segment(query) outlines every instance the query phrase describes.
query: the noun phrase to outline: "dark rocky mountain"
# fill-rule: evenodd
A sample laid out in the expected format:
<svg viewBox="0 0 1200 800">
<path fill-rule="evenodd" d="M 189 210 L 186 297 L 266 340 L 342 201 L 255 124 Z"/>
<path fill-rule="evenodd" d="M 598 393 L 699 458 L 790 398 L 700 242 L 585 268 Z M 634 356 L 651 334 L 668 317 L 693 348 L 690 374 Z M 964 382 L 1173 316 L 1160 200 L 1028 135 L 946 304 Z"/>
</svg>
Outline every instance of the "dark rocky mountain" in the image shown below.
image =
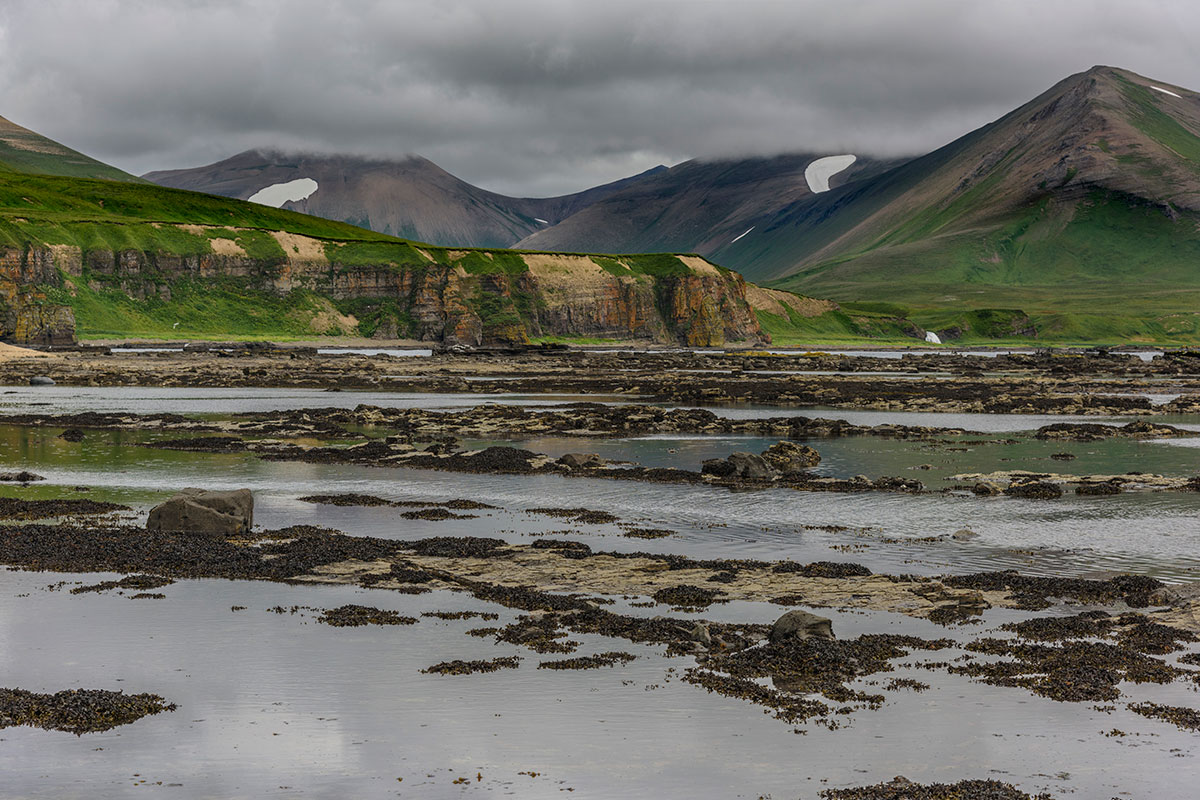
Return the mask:
<svg viewBox="0 0 1200 800">
<path fill-rule="evenodd" d="M 556 225 L 533 233 L 515 245 L 526 249 L 616 253 L 656 251 L 693 252 L 707 256 L 725 251 L 737 240 L 749 237 L 783 210 L 820 195 L 814 192 L 806 175 L 808 168 L 824 157 L 812 153 L 723 160 L 694 160 L 663 170 L 590 205 Z M 837 187 L 881 172 L 897 163 L 858 157 L 853 164 L 832 174 L 828 186 Z"/>
<path fill-rule="evenodd" d="M 459 179 L 425 158 L 413 155 L 396 161 L 347 156 L 304 155 L 252 150 L 208 166 L 150 173 L 143 177 L 161 185 L 249 200 L 265 188 L 302 180 L 314 181 L 317 187 L 307 197 L 283 203 L 281 207 L 352 224 L 394 236 L 448 246 L 508 247 L 537 230 L 553 225 L 605 197 L 664 169 L 659 167 L 642 174 L 574 194 L 549 198 L 514 198 L 484 190 Z"/>
</svg>

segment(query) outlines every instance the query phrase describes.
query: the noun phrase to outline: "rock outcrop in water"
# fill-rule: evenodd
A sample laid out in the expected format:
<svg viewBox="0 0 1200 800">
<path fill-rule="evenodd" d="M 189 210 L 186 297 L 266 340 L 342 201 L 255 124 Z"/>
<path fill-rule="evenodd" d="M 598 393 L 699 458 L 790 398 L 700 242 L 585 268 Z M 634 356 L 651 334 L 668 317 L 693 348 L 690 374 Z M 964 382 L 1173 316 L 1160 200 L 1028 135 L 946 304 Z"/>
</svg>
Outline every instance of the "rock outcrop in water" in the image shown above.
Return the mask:
<svg viewBox="0 0 1200 800">
<path fill-rule="evenodd" d="M 232 536 L 249 531 L 253 523 L 253 498 L 251 492 L 246 489 L 231 491 L 210 491 L 198 489 L 186 489 L 151 510 L 147 522 L 147 530 L 155 532 L 183 532 L 205 534 L 217 536 Z"/>
</svg>

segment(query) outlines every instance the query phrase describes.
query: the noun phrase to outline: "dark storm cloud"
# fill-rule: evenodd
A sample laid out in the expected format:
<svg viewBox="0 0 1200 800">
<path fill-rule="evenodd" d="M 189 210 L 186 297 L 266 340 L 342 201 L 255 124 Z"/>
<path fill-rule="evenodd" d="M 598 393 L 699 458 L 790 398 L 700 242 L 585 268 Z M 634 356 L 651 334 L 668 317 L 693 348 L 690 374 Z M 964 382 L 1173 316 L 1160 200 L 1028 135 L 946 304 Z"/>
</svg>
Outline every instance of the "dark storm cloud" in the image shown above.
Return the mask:
<svg viewBox="0 0 1200 800">
<path fill-rule="evenodd" d="M 387 155 L 419 152 L 471 182 L 509 193 L 542 194 L 573 190 L 683 158 L 804 151 L 903 154 L 927 151 L 1001 115 L 1067 76 L 1097 63 L 1121 66 L 1175 84 L 1200 88 L 1200 74 L 1191 34 L 1200 29 L 1200 13 L 1181 2 L 889 0 L 846 2 L 633 2 L 606 0 L 381 2 L 236 0 L 6 0 L 0 9 L 0 114 L 132 172 L 202 164 L 257 146 Z"/>
</svg>

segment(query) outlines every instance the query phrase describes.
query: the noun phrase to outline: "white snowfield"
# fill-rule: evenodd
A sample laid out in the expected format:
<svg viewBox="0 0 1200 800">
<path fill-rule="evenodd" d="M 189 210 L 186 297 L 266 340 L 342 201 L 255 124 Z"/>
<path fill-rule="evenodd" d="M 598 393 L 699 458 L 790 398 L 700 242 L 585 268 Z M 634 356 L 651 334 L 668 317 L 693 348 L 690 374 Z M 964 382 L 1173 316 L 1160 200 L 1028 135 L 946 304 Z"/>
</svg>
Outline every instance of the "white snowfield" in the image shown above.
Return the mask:
<svg viewBox="0 0 1200 800">
<path fill-rule="evenodd" d="M 294 202 L 303 200 L 312 195 L 318 188 L 318 183 L 310 178 L 300 178 L 289 182 L 273 184 L 260 190 L 247 199 L 248 201 L 278 208 L 287 202 Z"/>
<path fill-rule="evenodd" d="M 1182 99 L 1181 95 L 1167 89 L 1152 85 L 1148 87 L 1155 91 L 1177 98 Z"/>
<path fill-rule="evenodd" d="M 543 224 L 549 224 L 548 221 L 540 218 L 534 218 L 534 221 Z"/>
<path fill-rule="evenodd" d="M 730 242 L 731 244 L 736 242 L 745 236 L 753 230 L 755 226 L 751 226 L 751 227 L 741 234 L 736 237 Z"/>
<path fill-rule="evenodd" d="M 811 192 L 818 193 L 830 190 L 829 180 L 835 175 L 851 166 L 856 160 L 856 156 L 848 154 L 820 158 L 809 164 L 805 171 L 805 177 Z"/>
</svg>

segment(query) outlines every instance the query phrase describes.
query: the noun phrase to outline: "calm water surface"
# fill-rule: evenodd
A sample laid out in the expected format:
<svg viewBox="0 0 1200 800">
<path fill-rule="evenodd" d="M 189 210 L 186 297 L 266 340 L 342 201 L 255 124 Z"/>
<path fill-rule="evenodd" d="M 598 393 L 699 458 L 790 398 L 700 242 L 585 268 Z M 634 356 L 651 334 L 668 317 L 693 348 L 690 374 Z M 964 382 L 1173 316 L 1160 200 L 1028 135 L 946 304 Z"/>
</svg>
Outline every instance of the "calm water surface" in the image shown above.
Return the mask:
<svg viewBox="0 0 1200 800">
<path fill-rule="evenodd" d="M 46 590 L 62 580 L 93 583 L 109 576 L 0 571 L 0 684 L 47 692 L 75 686 L 157 692 L 180 706 L 177 711 L 86 737 L 22 728 L 0 730 L 1 797 L 562 797 L 722 797 L 815 798 L 819 788 L 876 783 L 900 774 L 921 782 L 992 776 L 1029 790 L 1081 797 L 1187 797 L 1200 740 L 1117 707 L 1111 714 L 904 665 L 882 677 L 913 677 L 933 685 L 927 693 L 890 693 L 883 710 L 852 714 L 837 731 L 810 724 L 801 736 L 753 706 L 707 693 L 675 678 L 692 660 L 664 657 L 660 649 L 584 635 L 580 654 L 617 649 L 641 656 L 628 665 L 586 672 L 537 670 L 537 662 L 551 658 L 464 634 L 472 627 L 509 622 L 514 613 L 449 591 L 413 596 L 349 587 L 307 587 L 255 582 L 183 581 L 162 589 L 164 601 Z M 0 470 L 31 469 L 48 479 L 27 489 L 4 485 L 3 494 L 116 498 L 131 505 L 136 522 L 160 498 L 183 486 L 252 488 L 260 525 L 321 524 L 355 534 L 407 539 L 438 535 L 491 535 L 519 542 L 553 529 L 598 549 L 676 552 L 695 556 L 851 560 L 881 571 L 931 574 L 1012 567 L 1043 574 L 1081 574 L 1122 568 L 1175 580 L 1200 579 L 1200 494 L 1162 493 L 1045 502 L 932 495 L 748 492 L 553 476 L 462 475 L 402 469 L 260 461 L 253 456 L 172 452 L 134 446 L 156 434 L 90 431 L 80 444 L 57 439 L 57 431 L 0 426 Z M 940 487 L 955 472 L 999 469 L 1196 474 L 1196 442 L 1041 443 L 1022 437 L 1018 444 L 898 442 L 873 438 L 818 441 L 826 474 L 901 474 Z M 87 410 L 199 413 L 405 401 L 443 409 L 477 404 L 481 397 L 255 390 L 87 390 L 54 388 L 2 396 L 0 412 Z M 740 437 L 653 437 L 591 440 L 545 437 L 516 442 L 542 452 L 594 451 L 614 459 L 696 468 L 704 458 L 762 449 L 775 440 Z M 315 623 L 314 612 L 267 613 L 274 606 L 334 607 L 352 601 L 419 616 L 422 611 L 475 609 L 501 613 L 500 622 L 421 620 L 415 627 L 335 629 Z M 302 494 L 360 492 L 396 499 L 474 498 L 503 507 L 469 520 L 407 521 L 393 508 L 338 508 L 302 502 Z M 874 422 L 951 425 L 1001 432 L 1036 428 L 1037 418 L 837 411 L 820 414 Z M 655 542 L 626 539 L 616 525 L 572 525 L 524 512 L 534 506 L 587 506 L 677 533 Z M 840 636 L 875 631 L 958 637 L 965 633 L 890 613 L 832 612 Z M 451 658 L 489 658 L 516 654 L 524 658 L 519 670 L 458 677 L 422 675 L 420 669 Z M 712 608 L 705 617 L 770 622 L 781 612 L 774 604 L 741 602 Z M 1134 698 L 1194 707 L 1196 694 L 1182 687 L 1136 687 Z M 910 542 L 966 527 L 979 534 L 973 541 Z M 970 635 L 1012 619 L 1013 612 L 991 610 Z M 1078 457 L 1067 463 L 1048 458 L 1066 450 Z M 628 614 L 664 613 L 621 605 Z M 1101 736 L 1116 726 L 1129 736 Z"/>
</svg>

